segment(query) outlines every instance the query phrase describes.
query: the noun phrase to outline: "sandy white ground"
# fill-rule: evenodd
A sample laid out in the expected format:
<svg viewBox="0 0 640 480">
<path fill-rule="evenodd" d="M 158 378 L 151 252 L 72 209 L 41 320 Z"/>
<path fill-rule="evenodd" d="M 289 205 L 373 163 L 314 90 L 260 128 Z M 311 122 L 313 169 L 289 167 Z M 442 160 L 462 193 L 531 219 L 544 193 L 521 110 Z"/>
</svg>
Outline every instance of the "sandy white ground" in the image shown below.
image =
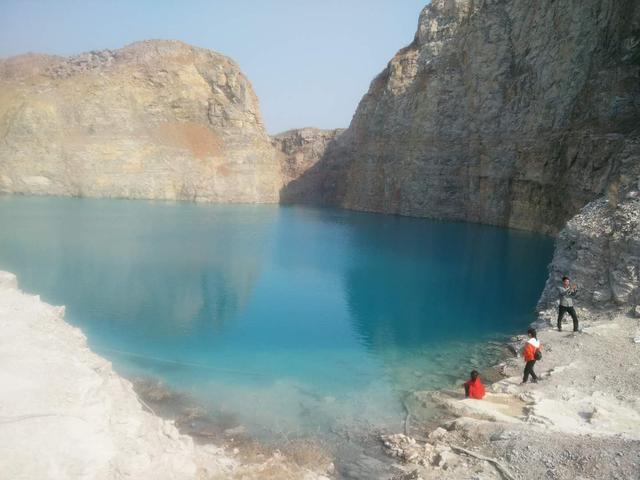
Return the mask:
<svg viewBox="0 0 640 480">
<path fill-rule="evenodd" d="M 146 411 L 133 390 L 130 382 L 117 375 L 109 362 L 89 350 L 84 333 L 64 322 L 64 307 L 54 307 L 18 290 L 16 276 L 0 271 L 0 443 L 0 479 L 146 479 L 291 478 L 322 478 L 312 473 L 287 464 L 277 455 L 260 464 L 243 465 L 233 456 L 214 446 L 195 445 L 190 436 L 180 434 L 173 424 Z"/>
</svg>

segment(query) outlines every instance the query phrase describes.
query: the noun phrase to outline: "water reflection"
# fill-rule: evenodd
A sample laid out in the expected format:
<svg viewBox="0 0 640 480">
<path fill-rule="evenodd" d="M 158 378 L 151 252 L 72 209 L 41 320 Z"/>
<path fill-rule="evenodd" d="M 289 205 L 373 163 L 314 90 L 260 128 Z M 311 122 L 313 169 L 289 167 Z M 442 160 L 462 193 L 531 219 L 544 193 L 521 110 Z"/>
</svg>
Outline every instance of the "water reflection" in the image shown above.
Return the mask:
<svg viewBox="0 0 640 480">
<path fill-rule="evenodd" d="M 473 339 L 499 333 L 507 334 L 525 325 L 533 310 L 550 253 L 549 239 L 536 235 L 472 224 L 424 222 L 414 219 L 391 217 L 378 222 L 362 222 L 351 231 L 352 251 L 358 252 L 359 260 L 352 263 L 345 273 L 345 286 L 352 320 L 367 345 L 374 349 L 392 346 L 406 348 L 428 345 L 464 338 Z M 365 260 L 373 257 L 380 259 L 374 263 Z"/>
<path fill-rule="evenodd" d="M 209 340 L 235 320 L 250 299 L 253 286 L 259 276 L 264 253 L 276 210 L 272 208 L 248 207 L 203 208 L 192 204 L 66 199 L 0 197 L 0 223 L 6 227 L 0 235 L 0 259 L 2 268 L 18 272 L 23 289 L 39 293 L 49 302 L 67 305 L 68 318 L 97 333 L 123 338 L 152 336 L 157 342 L 174 342 L 201 331 Z"/>
<path fill-rule="evenodd" d="M 328 275 L 327 282 L 337 283 L 344 296 L 345 314 L 359 340 L 373 352 L 391 347 L 410 348 L 465 338 L 471 339 L 499 333 L 508 334 L 525 325 L 530 320 L 552 250 L 552 240 L 541 235 L 473 224 L 453 223 L 325 209 L 281 209 L 278 225 L 275 257 L 279 266 L 290 271 L 305 270 L 307 274 Z"/>
</svg>

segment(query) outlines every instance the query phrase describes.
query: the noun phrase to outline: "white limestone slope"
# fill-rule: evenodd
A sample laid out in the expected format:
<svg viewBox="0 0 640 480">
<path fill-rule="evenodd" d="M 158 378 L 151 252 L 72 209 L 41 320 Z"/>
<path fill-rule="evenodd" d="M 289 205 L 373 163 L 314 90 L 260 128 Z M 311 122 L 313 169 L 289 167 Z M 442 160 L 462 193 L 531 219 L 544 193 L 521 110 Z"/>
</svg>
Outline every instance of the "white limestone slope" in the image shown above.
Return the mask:
<svg viewBox="0 0 640 480">
<path fill-rule="evenodd" d="M 109 362 L 89 350 L 84 333 L 64 322 L 64 307 L 54 307 L 18 290 L 16 276 L 0 271 L 0 385 L 0 477 L 15 479 L 58 479 L 77 478 L 106 479 L 120 478 L 179 479 L 196 478 L 208 472 L 213 475 L 231 471 L 235 461 L 225 456 L 223 450 L 210 448 L 203 451 L 187 436 L 180 434 L 172 423 L 161 419 L 144 410 L 129 382 L 117 375 Z"/>
<path fill-rule="evenodd" d="M 20 292 L 15 274 L 0 271 L 0 408 L 0 479 L 22 480 L 89 479 L 183 480 L 280 479 L 326 480 L 326 476 L 298 465 L 279 451 L 252 460 L 236 448 L 231 454 L 216 446 L 195 444 L 190 436 L 180 434 L 172 422 L 158 417 L 141 403 L 130 382 L 119 376 L 108 361 L 91 351 L 81 330 L 64 321 L 64 307 L 55 307 L 41 301 L 39 297 Z"/>
</svg>

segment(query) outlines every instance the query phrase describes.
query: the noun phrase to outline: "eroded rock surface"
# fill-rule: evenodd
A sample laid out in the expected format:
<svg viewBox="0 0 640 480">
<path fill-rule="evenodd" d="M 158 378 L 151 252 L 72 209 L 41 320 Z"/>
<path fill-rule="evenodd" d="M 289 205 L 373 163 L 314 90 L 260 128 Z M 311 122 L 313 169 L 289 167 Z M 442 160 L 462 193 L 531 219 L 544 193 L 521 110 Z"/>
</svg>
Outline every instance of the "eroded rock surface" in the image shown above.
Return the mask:
<svg viewBox="0 0 640 480">
<path fill-rule="evenodd" d="M 632 1 L 588 0 L 583 2 L 470 0 L 433 0 L 422 12 L 414 41 L 396 54 L 384 71 L 373 80 L 338 148 L 329 149 L 314 173 L 324 175 L 322 201 L 353 209 L 473 221 L 554 233 L 587 203 L 605 192 L 608 184 L 628 182 L 640 162 L 638 142 L 640 119 L 640 3 Z M 298 192 L 302 201 L 306 192 Z"/>
<path fill-rule="evenodd" d="M 324 190 L 326 186 L 326 175 L 327 165 L 318 163 L 325 158 L 328 150 L 334 148 L 345 129 L 326 130 L 314 128 L 302 128 L 284 132 L 272 137 L 272 141 L 275 148 L 282 153 L 281 160 L 283 176 L 285 186 L 281 192 L 280 199 L 282 203 L 323 203 L 326 198 L 332 198 Z"/>
<path fill-rule="evenodd" d="M 264 130 L 257 98 L 250 84 L 233 61 L 222 55 L 175 41 L 156 40 L 135 43 L 121 49 L 91 52 L 67 58 L 29 54 L 0 61 L 0 192 L 101 197 L 150 198 L 234 202 L 278 202 L 282 180 L 279 158 Z"/>
<path fill-rule="evenodd" d="M 548 280 L 538 306 L 543 309 L 556 304 L 558 299 L 557 288 L 561 281 L 562 276 L 567 275 L 580 286 L 576 304 L 585 307 L 605 307 L 611 304 L 632 309 L 640 304 L 640 185 L 635 189 L 631 189 L 622 195 L 619 202 L 614 199 L 601 198 L 585 206 L 580 213 L 570 220 L 558 237 Z"/>
</svg>

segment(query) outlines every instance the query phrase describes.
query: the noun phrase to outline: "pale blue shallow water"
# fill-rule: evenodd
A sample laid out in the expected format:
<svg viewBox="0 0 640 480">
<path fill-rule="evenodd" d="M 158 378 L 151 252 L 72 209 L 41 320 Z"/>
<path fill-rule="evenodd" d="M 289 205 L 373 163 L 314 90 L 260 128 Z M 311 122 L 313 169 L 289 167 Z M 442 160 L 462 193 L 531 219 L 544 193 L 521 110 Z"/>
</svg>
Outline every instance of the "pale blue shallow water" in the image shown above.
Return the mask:
<svg viewBox="0 0 640 480">
<path fill-rule="evenodd" d="M 463 378 L 471 368 L 487 366 L 497 359 L 485 342 L 523 331 L 533 318 L 533 309 L 544 282 L 553 247 L 552 239 L 541 235 L 486 226 L 323 209 L 275 206 L 221 205 L 136 201 L 17 197 L 0 197 L 0 268 L 17 273 L 22 289 L 41 295 L 49 303 L 67 305 L 67 319 L 87 333 L 89 344 L 127 375 L 153 375 L 190 394 L 213 410 L 234 414 L 253 431 L 268 430 L 317 431 L 335 424 L 358 423 L 376 426 L 398 426 L 404 416 L 400 399 L 407 391 L 448 386 Z"/>
</svg>

